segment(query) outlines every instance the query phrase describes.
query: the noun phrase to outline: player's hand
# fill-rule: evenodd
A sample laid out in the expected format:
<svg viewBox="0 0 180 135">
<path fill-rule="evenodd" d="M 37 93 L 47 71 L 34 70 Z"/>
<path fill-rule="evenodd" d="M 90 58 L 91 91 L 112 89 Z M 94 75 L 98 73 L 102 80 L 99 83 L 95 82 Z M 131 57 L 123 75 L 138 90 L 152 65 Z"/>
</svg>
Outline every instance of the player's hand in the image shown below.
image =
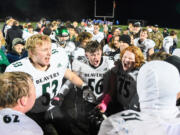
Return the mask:
<svg viewBox="0 0 180 135">
<path fill-rule="evenodd" d="M 36 113 L 45 112 L 47 111 L 50 105 L 49 106 L 50 100 L 50 94 L 48 93 L 46 93 L 44 94 L 38 98 L 37 98 L 33 107 L 31 110 L 32 113 Z"/>
<path fill-rule="evenodd" d="M 94 94 L 90 88 L 90 87 L 86 85 L 87 86 L 82 87 L 83 95 L 83 99 L 88 102 L 93 103 L 97 102 L 96 101 L 96 98 Z"/>
<path fill-rule="evenodd" d="M 107 118 L 107 116 L 103 113 L 101 113 L 99 109 L 96 107 L 95 108 L 91 110 L 88 114 L 88 120 L 90 121 L 91 125 L 95 126 L 95 128 L 99 129 L 100 126 L 103 120 Z"/>
<path fill-rule="evenodd" d="M 99 112 L 104 113 L 107 109 L 107 105 L 103 102 L 98 105 L 97 104 L 97 108 L 101 111 Z"/>
<path fill-rule="evenodd" d="M 64 95 L 60 93 L 59 93 L 54 97 L 53 98 L 51 101 L 51 104 L 55 106 L 59 106 L 59 108 L 62 104 L 64 99 Z"/>
<path fill-rule="evenodd" d="M 99 109 L 101 113 L 104 113 L 107 109 L 107 107 L 109 103 L 111 100 L 111 96 L 108 94 L 106 94 L 100 104 L 96 106 L 98 107 L 95 107 Z"/>
</svg>

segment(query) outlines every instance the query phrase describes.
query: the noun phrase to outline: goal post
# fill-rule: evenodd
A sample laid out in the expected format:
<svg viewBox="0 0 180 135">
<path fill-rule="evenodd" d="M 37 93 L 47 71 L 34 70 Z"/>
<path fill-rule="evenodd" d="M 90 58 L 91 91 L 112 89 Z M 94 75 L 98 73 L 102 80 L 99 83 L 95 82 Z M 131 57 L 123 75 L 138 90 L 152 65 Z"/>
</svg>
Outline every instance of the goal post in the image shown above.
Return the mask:
<svg viewBox="0 0 180 135">
<path fill-rule="evenodd" d="M 94 0 L 94 17 L 99 18 L 104 18 L 105 21 L 107 17 L 108 18 L 114 18 L 114 16 L 116 5 L 115 0 L 110 0 L 106 1 L 102 0 Z"/>
</svg>

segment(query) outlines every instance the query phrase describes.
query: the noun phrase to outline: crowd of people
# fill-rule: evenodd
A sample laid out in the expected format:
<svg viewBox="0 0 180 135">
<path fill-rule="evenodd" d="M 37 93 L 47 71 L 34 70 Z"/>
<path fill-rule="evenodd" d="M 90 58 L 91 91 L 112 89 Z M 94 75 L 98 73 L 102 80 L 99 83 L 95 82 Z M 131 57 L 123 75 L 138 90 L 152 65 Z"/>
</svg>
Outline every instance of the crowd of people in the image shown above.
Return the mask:
<svg viewBox="0 0 180 135">
<path fill-rule="evenodd" d="M 180 134 L 179 122 L 180 88 L 180 51 L 177 47 L 177 32 L 172 29 L 169 33 L 167 28 L 161 33 L 157 24 L 150 26 L 142 27 L 141 22 L 129 22 L 126 30 L 114 25 L 110 21 L 86 20 L 70 22 L 71 21 L 63 22 L 59 20 L 50 21 L 43 18 L 37 23 L 35 28 L 32 23 L 25 23 L 21 26 L 19 21 L 11 17 L 8 17 L 0 33 L 0 85 L 0 128 L 4 135 L 11 133 L 18 134 L 34 135 L 38 134 L 51 135 L 117 135 L 121 134 L 134 135 L 144 135 L 148 134 L 163 135 L 176 135 Z"/>
</svg>

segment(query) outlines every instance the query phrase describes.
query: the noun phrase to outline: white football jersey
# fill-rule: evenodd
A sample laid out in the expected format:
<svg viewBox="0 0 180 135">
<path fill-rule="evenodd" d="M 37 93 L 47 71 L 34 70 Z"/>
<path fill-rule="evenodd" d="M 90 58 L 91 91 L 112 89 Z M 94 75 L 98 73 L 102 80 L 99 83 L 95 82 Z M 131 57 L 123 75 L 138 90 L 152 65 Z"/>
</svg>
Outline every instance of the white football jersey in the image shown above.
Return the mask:
<svg viewBox="0 0 180 135">
<path fill-rule="evenodd" d="M 118 61 L 120 58 L 120 52 L 114 55 L 115 56 L 110 56 L 110 53 L 116 52 L 116 50 L 112 48 L 111 49 L 107 43 L 103 48 L 103 51 L 104 55 L 108 56 L 109 58 L 110 59 L 116 61 Z"/>
<path fill-rule="evenodd" d="M 32 32 L 34 33 L 30 33 L 26 31 L 23 31 L 23 33 L 22 37 L 25 41 L 30 37 L 36 34 L 38 34 L 38 32 L 34 31 Z"/>
<path fill-rule="evenodd" d="M 127 110 L 119 113 L 117 113 L 109 117 L 102 122 L 98 135 L 179 135 L 180 133 L 180 118 L 168 119 L 163 119 L 159 117 L 159 118 L 152 115 L 149 115 L 131 110 Z"/>
<path fill-rule="evenodd" d="M 61 46 L 57 43 L 52 43 L 52 50 L 55 49 L 61 48 L 61 50 L 65 49 L 64 50 L 66 53 L 68 57 L 68 68 L 71 69 L 71 62 L 73 58 L 73 53 L 75 49 L 75 45 L 74 42 L 70 41 L 66 42 L 66 45 L 63 47 Z"/>
<path fill-rule="evenodd" d="M 153 40 L 149 39 L 144 40 L 140 45 L 139 42 L 138 42 L 140 38 L 136 38 L 135 40 L 134 38 L 134 45 L 140 48 L 141 49 L 143 53 L 145 58 L 147 58 L 147 56 L 149 49 L 154 48 L 155 44 L 155 42 Z"/>
<path fill-rule="evenodd" d="M 110 47 L 107 43 L 106 45 L 104 45 L 103 49 L 103 53 L 106 54 L 110 52 L 115 52 L 115 49 L 111 48 Z"/>
<path fill-rule="evenodd" d="M 169 50 L 172 45 L 173 47 L 173 38 L 170 36 L 168 36 L 164 38 L 163 41 L 163 47 L 165 52 L 170 53 Z"/>
<path fill-rule="evenodd" d="M 77 47 L 72 54 L 73 55 L 73 59 L 77 59 L 79 57 L 84 57 L 85 55 L 85 49 L 81 47 Z"/>
<path fill-rule="evenodd" d="M 64 50 L 65 49 L 59 48 L 52 50 L 52 53 L 50 61 L 50 67 L 45 71 L 41 71 L 35 68 L 30 61 L 28 57 L 15 62 L 10 64 L 6 69 L 6 72 L 16 71 L 20 71 L 28 73 L 33 77 L 34 85 L 35 83 L 36 93 L 36 98 L 40 97 L 41 95 L 45 93 L 49 93 L 51 97 L 51 98 L 56 95 L 59 91 L 61 87 L 62 83 L 62 80 L 64 76 L 65 72 L 67 68 L 68 63 L 68 59 L 67 55 Z"/>
<path fill-rule="evenodd" d="M 104 33 L 103 32 L 99 32 L 96 34 L 93 33 L 93 35 L 92 40 L 95 41 L 96 40 L 100 43 L 104 38 Z"/>
<path fill-rule="evenodd" d="M 9 108 L 4 109 L 0 110 L 0 134 L 3 135 L 43 135 L 43 132 L 39 125 L 33 120 L 24 114 L 20 112 L 13 110 Z"/>
<path fill-rule="evenodd" d="M 86 26 L 84 27 L 86 28 L 84 28 L 86 32 L 88 32 L 92 34 L 94 29 L 95 28 L 91 25 L 90 27 Z"/>
<path fill-rule="evenodd" d="M 58 43 L 52 43 L 52 49 L 63 48 L 67 54 L 68 55 L 70 55 L 75 49 L 76 48 L 74 42 L 70 41 L 66 42 L 66 43 L 65 47 L 60 46 Z"/>
<path fill-rule="evenodd" d="M 64 48 L 68 55 L 72 55 L 71 54 L 75 49 L 76 47 L 74 42 L 70 41 L 68 41 L 67 43 L 66 41 L 66 46 Z"/>
<path fill-rule="evenodd" d="M 100 97 L 103 93 L 103 77 L 106 72 L 114 66 L 114 62 L 107 57 L 105 56 L 103 56 L 103 60 L 102 64 L 98 67 L 96 68 L 92 68 L 94 67 L 90 66 L 88 61 L 86 57 L 82 57 L 78 59 L 75 59 L 72 64 L 72 70 L 77 73 L 84 82 L 88 84 L 88 85 L 91 89 L 96 97 L 96 98 Z"/>
</svg>

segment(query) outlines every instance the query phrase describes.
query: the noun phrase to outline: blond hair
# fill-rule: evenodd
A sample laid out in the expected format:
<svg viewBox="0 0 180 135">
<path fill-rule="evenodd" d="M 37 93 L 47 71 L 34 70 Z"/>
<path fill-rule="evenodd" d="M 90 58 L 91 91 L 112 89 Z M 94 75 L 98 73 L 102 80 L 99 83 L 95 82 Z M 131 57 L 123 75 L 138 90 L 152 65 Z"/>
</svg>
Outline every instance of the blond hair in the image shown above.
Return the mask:
<svg viewBox="0 0 180 135">
<path fill-rule="evenodd" d="M 16 20 L 14 19 L 10 18 L 12 19 L 8 19 L 6 22 L 7 25 L 14 22 Z"/>
<path fill-rule="evenodd" d="M 7 107 L 14 107 L 17 103 L 18 99 L 19 99 L 25 96 L 30 96 L 30 92 L 29 89 L 30 89 L 29 85 L 30 81 L 33 83 L 32 77 L 28 74 L 23 72 L 7 72 L 0 74 L 0 107 L 6 108 Z"/>
<path fill-rule="evenodd" d="M 26 44 L 25 42 L 25 46 L 26 50 L 33 50 L 38 44 L 38 46 L 42 46 L 43 42 L 44 41 L 51 42 L 51 40 L 49 36 L 40 34 L 36 34 L 27 39 Z"/>
</svg>

